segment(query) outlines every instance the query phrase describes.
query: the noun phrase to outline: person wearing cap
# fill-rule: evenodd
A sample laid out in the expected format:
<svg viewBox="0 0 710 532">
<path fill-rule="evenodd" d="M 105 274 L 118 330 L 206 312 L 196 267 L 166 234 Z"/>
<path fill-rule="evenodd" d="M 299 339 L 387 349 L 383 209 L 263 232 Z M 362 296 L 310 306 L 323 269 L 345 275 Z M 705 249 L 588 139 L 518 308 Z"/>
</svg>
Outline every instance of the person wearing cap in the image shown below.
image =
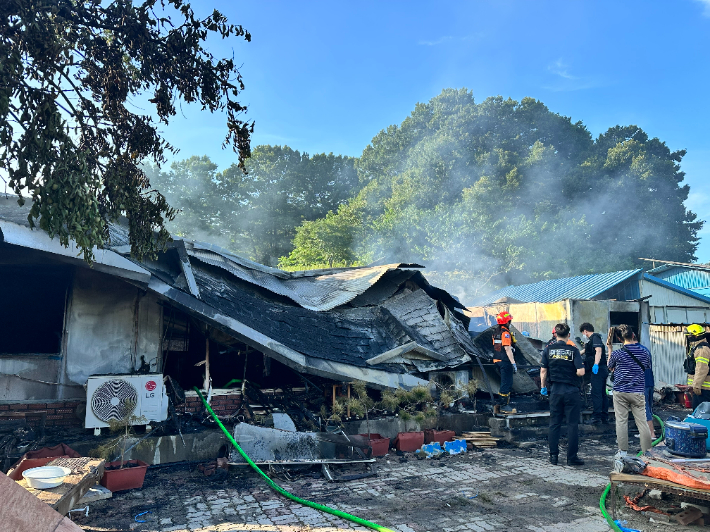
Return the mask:
<svg viewBox="0 0 710 532">
<path fill-rule="evenodd" d="M 517 367 L 514 356 L 514 346 L 516 342 L 515 338 L 510 330 L 510 326 L 513 318 L 508 312 L 501 312 L 496 316 L 497 326 L 493 331 L 492 338 L 494 353 L 493 360 L 500 373 L 501 380 L 499 398 L 499 404 L 494 406 L 494 413 L 505 412 L 512 412 L 513 410 L 510 404 L 510 394 L 512 389 L 513 379 L 513 374 L 517 372 Z"/>
<path fill-rule="evenodd" d="M 701 403 L 710 401 L 710 378 L 709 374 L 710 352 L 710 345 L 708 342 L 709 333 L 706 333 L 704 327 L 698 324 L 693 324 L 687 327 L 687 342 L 688 348 L 685 365 L 688 376 L 687 385 L 692 386 L 693 394 L 693 401 L 692 406 L 694 410 Z"/>
</svg>

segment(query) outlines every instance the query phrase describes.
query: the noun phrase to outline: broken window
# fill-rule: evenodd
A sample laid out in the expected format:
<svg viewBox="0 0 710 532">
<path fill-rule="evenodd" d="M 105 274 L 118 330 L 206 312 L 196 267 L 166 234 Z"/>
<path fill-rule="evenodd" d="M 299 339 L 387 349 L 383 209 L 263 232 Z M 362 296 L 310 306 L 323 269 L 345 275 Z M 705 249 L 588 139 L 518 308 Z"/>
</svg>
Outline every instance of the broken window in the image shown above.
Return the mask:
<svg viewBox="0 0 710 532">
<path fill-rule="evenodd" d="M 610 325 L 613 327 L 617 327 L 623 324 L 627 325 L 632 328 L 637 337 L 640 338 L 639 333 L 639 312 L 610 312 Z"/>
<path fill-rule="evenodd" d="M 64 318 L 71 268 L 59 266 L 0 265 L 0 278 L 3 286 L 0 293 L 0 354 L 57 354 L 61 352 Z"/>
<path fill-rule="evenodd" d="M 213 388 L 239 388 L 244 378 L 257 386 L 267 388 L 277 388 L 285 386 L 302 386 L 303 382 L 296 372 L 223 332 L 207 326 L 205 323 L 174 308 L 165 306 L 163 313 L 164 332 L 163 341 L 163 370 L 165 375 L 169 375 L 184 389 L 192 389 L 193 385 L 203 388 L 206 368 L 206 355 L 209 351 L 209 371 Z"/>
</svg>

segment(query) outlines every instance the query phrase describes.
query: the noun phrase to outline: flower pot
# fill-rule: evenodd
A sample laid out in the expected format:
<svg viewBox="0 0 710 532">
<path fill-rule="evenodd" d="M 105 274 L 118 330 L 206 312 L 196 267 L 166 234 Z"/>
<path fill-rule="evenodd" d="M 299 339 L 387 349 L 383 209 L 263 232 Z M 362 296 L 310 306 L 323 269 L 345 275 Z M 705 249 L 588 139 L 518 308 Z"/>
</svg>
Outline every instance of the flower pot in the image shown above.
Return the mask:
<svg viewBox="0 0 710 532">
<path fill-rule="evenodd" d="M 455 432 L 450 430 L 440 430 L 428 429 L 424 431 L 424 436 L 425 438 L 424 443 L 432 443 L 437 442 L 443 447 L 445 442 L 452 441 L 455 437 Z"/>
<path fill-rule="evenodd" d="M 413 452 L 421 447 L 424 443 L 424 432 L 399 432 L 394 442 L 396 450 L 404 452 Z"/>
<path fill-rule="evenodd" d="M 128 460 L 123 462 L 124 467 L 119 469 L 121 461 L 106 463 L 104 474 L 100 482 L 100 484 L 112 492 L 141 488 L 143 484 L 148 464 L 139 460 Z M 117 469 L 109 469 L 115 467 Z"/>
<path fill-rule="evenodd" d="M 384 456 L 388 453 L 390 441 L 390 439 L 382 437 L 380 434 L 374 433 L 370 433 L 369 436 L 369 442 L 372 450 L 371 455 L 373 457 Z M 368 438 L 368 434 L 361 434 L 359 435 L 367 439 Z"/>
</svg>

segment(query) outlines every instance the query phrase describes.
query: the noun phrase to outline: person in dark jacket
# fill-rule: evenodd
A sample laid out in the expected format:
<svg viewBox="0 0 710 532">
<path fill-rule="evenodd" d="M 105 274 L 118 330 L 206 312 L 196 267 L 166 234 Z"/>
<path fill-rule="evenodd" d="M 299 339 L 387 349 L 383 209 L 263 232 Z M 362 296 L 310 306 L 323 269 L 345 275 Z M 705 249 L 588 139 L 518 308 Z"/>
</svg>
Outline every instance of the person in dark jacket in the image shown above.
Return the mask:
<svg viewBox="0 0 710 532">
<path fill-rule="evenodd" d="M 600 335 L 594 332 L 594 328 L 592 324 L 585 322 L 580 327 L 580 332 L 586 340 L 585 347 L 585 369 L 591 383 L 591 391 L 593 412 L 590 424 L 608 423 L 609 396 L 607 395 L 606 384 L 608 376 L 607 359 L 605 355 L 605 347 Z"/>
<path fill-rule="evenodd" d="M 584 365 L 579 350 L 574 346 L 568 344 L 570 329 L 568 325 L 562 323 L 555 326 L 557 342 L 547 347 L 543 351 L 541 359 L 541 394 L 550 397 L 549 460 L 555 466 L 558 462 L 560 430 L 562 422 L 566 419 L 568 435 L 567 465 L 579 466 L 585 463 L 578 456 L 579 441 L 578 436 L 578 428 L 581 406 L 580 388 L 581 380 L 585 373 Z M 548 391 L 547 384 L 549 380 L 550 386 Z"/>
</svg>

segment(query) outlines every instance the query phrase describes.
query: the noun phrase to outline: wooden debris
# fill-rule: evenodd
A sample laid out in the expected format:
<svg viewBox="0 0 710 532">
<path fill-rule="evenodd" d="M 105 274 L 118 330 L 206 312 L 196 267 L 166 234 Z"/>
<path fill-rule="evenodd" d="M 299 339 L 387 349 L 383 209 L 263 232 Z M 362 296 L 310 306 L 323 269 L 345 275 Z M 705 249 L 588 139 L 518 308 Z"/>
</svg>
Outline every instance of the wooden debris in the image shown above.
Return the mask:
<svg viewBox="0 0 710 532">
<path fill-rule="evenodd" d="M 17 483 L 34 495 L 41 501 L 46 503 L 62 515 L 66 515 L 71 508 L 75 508 L 78 502 L 103 476 L 104 468 L 104 460 L 79 458 L 58 458 L 46 465 L 55 465 L 55 461 L 72 470 L 62 485 L 54 488 L 39 490 L 30 488 L 24 478 Z"/>
<path fill-rule="evenodd" d="M 463 432 L 460 438 L 466 440 L 470 444 L 477 447 L 496 447 L 499 440 L 501 439 L 492 437 L 490 432 Z"/>
</svg>

